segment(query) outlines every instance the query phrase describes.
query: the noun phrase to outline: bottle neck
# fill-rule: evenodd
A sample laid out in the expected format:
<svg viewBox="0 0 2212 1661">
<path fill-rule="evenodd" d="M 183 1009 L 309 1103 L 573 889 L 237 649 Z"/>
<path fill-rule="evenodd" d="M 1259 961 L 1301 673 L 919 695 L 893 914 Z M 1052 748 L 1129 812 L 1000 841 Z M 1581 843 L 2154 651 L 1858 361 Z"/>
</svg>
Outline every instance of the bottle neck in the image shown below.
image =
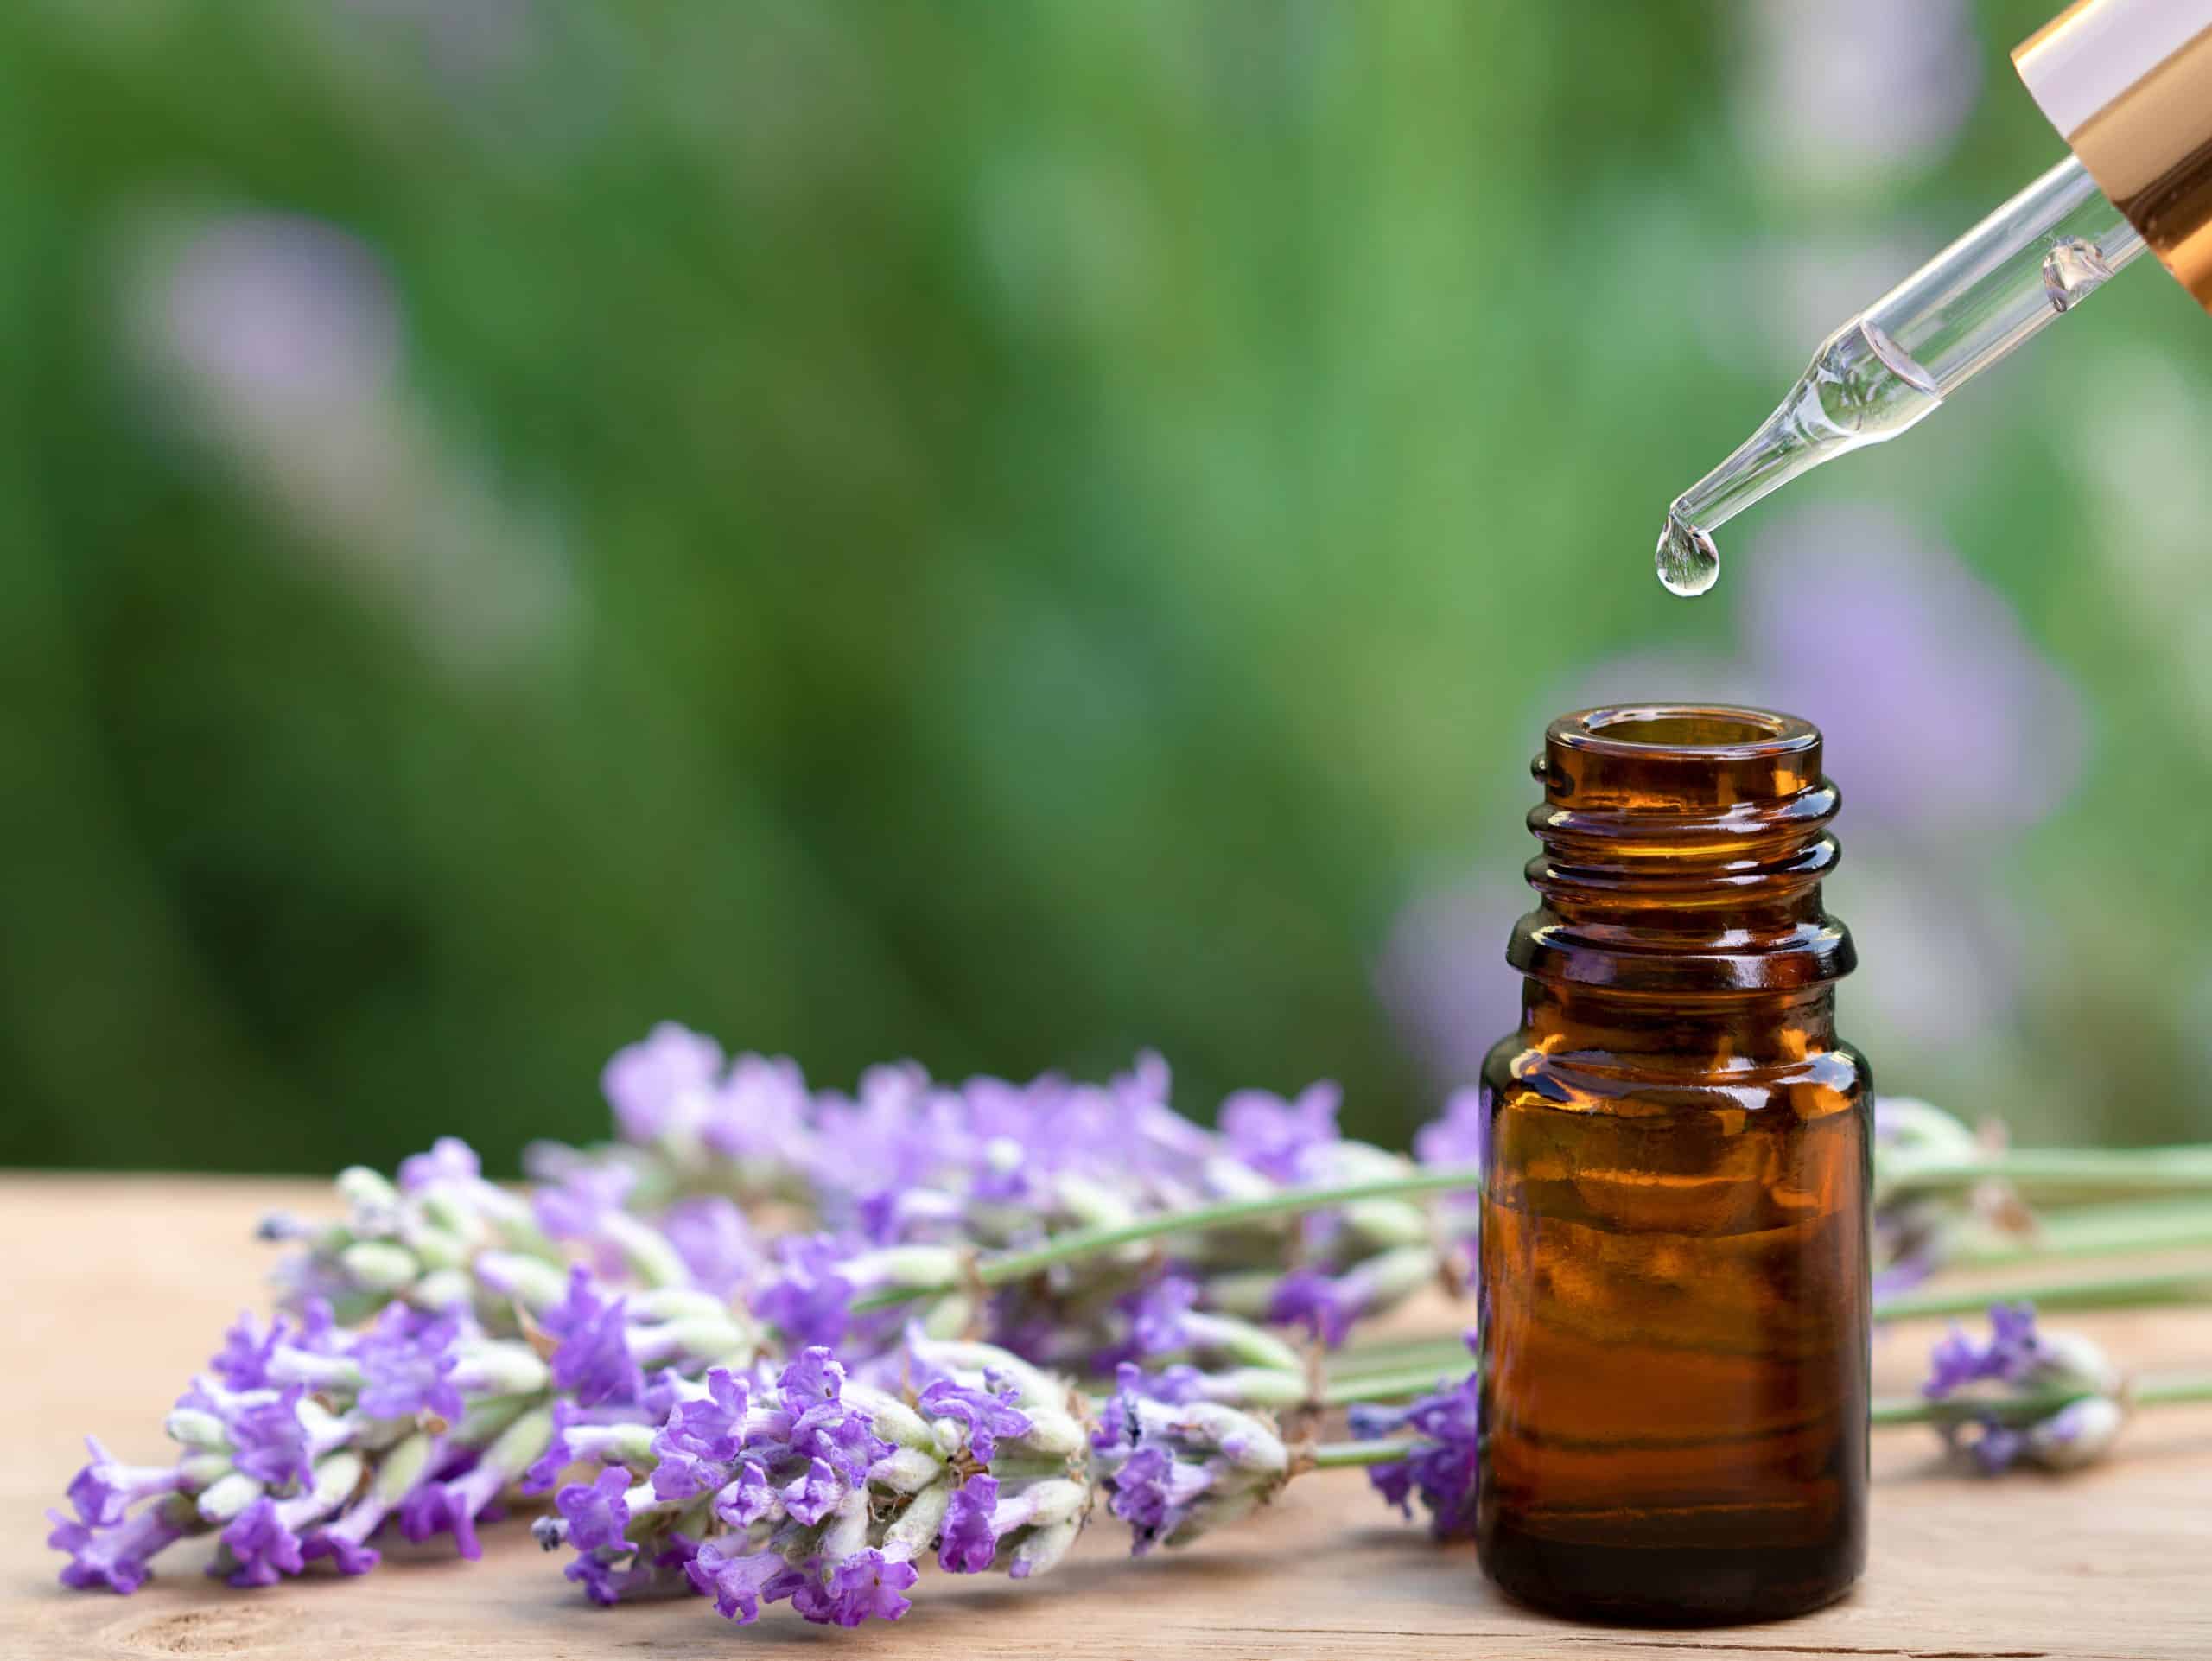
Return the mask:
<svg viewBox="0 0 2212 1661">
<path fill-rule="evenodd" d="M 1789 990 L 1687 994 L 1625 990 L 1530 977 L 1524 983 L 1521 1045 L 1563 1060 L 1582 1055 L 1697 1057 L 1700 1072 L 1792 1064 L 1837 1047 L 1833 983 Z"/>
<path fill-rule="evenodd" d="M 1527 870 L 1542 903 L 1516 926 L 1507 958 L 1535 982 L 1668 996 L 1671 1020 L 1704 996 L 1749 993 L 1798 994 L 1826 988 L 1854 964 L 1848 934 L 1821 909 L 1820 882 L 1840 857 L 1827 826 L 1840 805 L 1837 791 L 1820 773 L 1821 737 L 1807 722 L 1760 711 L 1723 707 L 1649 706 L 1587 710 L 1554 721 L 1533 767 L 1546 796 L 1529 820 L 1543 849 Z"/>
</svg>

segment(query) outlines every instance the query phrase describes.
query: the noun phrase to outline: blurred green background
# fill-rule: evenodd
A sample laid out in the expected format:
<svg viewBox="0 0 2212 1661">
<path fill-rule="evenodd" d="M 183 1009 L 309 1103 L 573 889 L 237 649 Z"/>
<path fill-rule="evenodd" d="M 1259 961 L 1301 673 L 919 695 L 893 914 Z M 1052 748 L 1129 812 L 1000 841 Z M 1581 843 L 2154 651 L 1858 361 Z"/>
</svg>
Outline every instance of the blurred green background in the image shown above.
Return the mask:
<svg viewBox="0 0 2212 1661">
<path fill-rule="evenodd" d="M 2148 262 L 1904 442 L 1840 463 L 1732 526 L 1721 587 L 1694 605 L 1662 593 L 1649 559 L 1662 506 L 1750 430 L 1829 328 L 2063 153 L 2005 62 L 2056 0 L 1534 6 L 1501 3 L 525 3 L 524 0 L 22 0 L 0 11 L 0 655 L 6 698 L 1 1162 L 311 1169 L 394 1157 L 454 1129 L 506 1167 L 526 1136 L 597 1133 L 601 1060 L 664 1015 L 802 1061 L 817 1084 L 906 1054 L 943 1074 L 1108 1070 L 1157 1045 L 1201 1111 L 1227 1087 L 1342 1079 L 1354 1129 L 1400 1140 L 1513 1017 L 1503 933 L 1524 903 L 1526 760 L 1550 714 L 1607 695 L 1758 697 L 1822 723 L 1847 804 L 1833 903 L 1862 943 L 1843 1011 L 1883 1082 L 2042 1139 L 2142 1141 L 2211 1133 L 2212 1005 L 2212 323 Z"/>
</svg>

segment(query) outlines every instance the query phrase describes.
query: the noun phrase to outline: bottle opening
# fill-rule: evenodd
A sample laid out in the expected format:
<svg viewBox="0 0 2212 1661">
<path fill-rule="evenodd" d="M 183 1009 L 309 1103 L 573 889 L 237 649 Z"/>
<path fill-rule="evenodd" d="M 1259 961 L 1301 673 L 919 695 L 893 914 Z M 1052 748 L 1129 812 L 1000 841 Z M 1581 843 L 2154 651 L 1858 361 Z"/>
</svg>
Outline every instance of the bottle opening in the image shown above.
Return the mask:
<svg viewBox="0 0 2212 1661">
<path fill-rule="evenodd" d="M 1588 710 L 1558 724 L 1568 729 L 1558 735 L 1572 748 L 1610 750 L 1618 754 L 1656 751 L 1703 753 L 1720 760 L 1791 753 L 1818 743 L 1816 729 L 1797 717 L 1733 706 L 1647 705 Z"/>
</svg>

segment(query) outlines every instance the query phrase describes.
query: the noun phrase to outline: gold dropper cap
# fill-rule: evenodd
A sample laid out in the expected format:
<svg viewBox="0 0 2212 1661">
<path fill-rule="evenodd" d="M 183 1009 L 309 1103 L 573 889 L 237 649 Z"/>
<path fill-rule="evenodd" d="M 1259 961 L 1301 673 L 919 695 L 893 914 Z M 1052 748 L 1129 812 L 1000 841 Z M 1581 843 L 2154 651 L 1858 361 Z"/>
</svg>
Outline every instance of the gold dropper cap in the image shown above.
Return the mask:
<svg viewBox="0 0 2212 1661">
<path fill-rule="evenodd" d="M 2030 93 L 2107 198 L 2133 225 L 2152 252 L 2208 310 L 2212 310 L 2212 0 L 2078 0 L 2014 51 L 2013 61 Z"/>
</svg>

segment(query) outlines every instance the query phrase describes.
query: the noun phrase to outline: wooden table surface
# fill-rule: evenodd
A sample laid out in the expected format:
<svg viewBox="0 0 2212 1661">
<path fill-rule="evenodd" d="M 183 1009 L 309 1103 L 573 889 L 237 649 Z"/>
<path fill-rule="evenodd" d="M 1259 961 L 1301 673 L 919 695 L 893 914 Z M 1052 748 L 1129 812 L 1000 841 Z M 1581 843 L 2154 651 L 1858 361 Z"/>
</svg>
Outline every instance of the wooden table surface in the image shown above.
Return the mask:
<svg viewBox="0 0 2212 1661">
<path fill-rule="evenodd" d="M 319 1572 L 264 1591 L 234 1592 L 200 1575 L 211 1543 L 184 1541 L 157 1561 L 157 1578 L 130 1599 L 61 1588 L 41 1518 L 82 1459 L 80 1435 L 97 1434 L 120 1459 L 167 1461 L 161 1416 L 242 1306 L 263 1307 L 270 1251 L 248 1238 L 256 1216 L 280 1205 L 315 1214 L 327 1189 L 301 1181 L 0 1174 L 0 1244 L 9 1271 L 0 1415 L 12 1456 L 0 1468 L 0 1657 L 289 1657 L 325 1661 L 725 1657 L 742 1648 L 957 1658 L 1361 1658 L 1600 1657 L 2212 1658 L 2212 1408 L 2154 1409 L 2130 1425 L 2120 1455 L 2085 1473 L 1984 1480 L 1946 1467 L 1932 1432 L 1916 1426 L 1876 1432 L 1872 1563 L 1859 1592 L 1836 1607 L 1794 1622 L 1691 1632 L 1580 1627 L 1515 1608 L 1485 1583 L 1467 1546 L 1439 1549 L 1381 1505 L 1357 1472 L 1300 1478 L 1268 1514 L 1185 1550 L 1128 1562 L 1119 1526 L 1095 1526 L 1063 1568 L 1034 1584 L 925 1573 L 906 1620 L 850 1632 L 808 1626 L 780 1607 L 741 1630 L 696 1599 L 604 1611 L 588 1605 L 516 1523 L 487 1530 L 481 1563 L 398 1545 L 370 1578 L 348 1581 Z M 2212 1312 L 2068 1316 L 2051 1322 L 2093 1333 L 2125 1364 L 2147 1370 L 2212 1367 Z M 1908 1391 L 1920 1374 L 1930 1330 L 1898 1326 L 1877 1340 L 1877 1391 Z M 1400 1321 L 1398 1332 L 1450 1326 L 1441 1302 Z"/>
</svg>

